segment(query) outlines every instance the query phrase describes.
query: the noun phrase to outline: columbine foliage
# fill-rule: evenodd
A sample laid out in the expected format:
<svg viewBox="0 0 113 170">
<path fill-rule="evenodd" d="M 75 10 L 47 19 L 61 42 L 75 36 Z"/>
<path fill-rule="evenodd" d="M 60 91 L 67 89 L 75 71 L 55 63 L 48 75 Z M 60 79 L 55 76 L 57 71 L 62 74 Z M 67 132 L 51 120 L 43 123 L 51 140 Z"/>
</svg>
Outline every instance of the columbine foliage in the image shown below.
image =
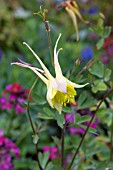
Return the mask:
<svg viewBox="0 0 113 170">
<path fill-rule="evenodd" d="M 112 6 L 108 1 L 104 2 L 91 2 L 87 0 L 76 1 L 72 0 L 60 1 L 29 1 L 27 4 L 26 1 L 5 1 L 1 0 L 0 5 L 1 14 L 0 31 L 0 109 L 0 169 L 5 170 L 23 170 L 27 169 L 32 170 L 97 170 L 113 169 L 113 91 L 113 78 L 112 74 L 113 52 L 113 41 L 112 28 L 113 22 Z M 13 63 L 22 67 L 12 67 L 9 63 Z M 23 40 L 27 42 L 22 45 Z M 65 50 L 59 49 L 59 46 Z M 35 76 L 38 77 L 35 81 Z M 88 82 L 90 84 L 85 86 Z M 39 10 L 37 12 L 37 6 Z M 102 11 L 106 13 L 101 13 Z M 38 62 L 37 64 L 35 58 Z"/>
</svg>

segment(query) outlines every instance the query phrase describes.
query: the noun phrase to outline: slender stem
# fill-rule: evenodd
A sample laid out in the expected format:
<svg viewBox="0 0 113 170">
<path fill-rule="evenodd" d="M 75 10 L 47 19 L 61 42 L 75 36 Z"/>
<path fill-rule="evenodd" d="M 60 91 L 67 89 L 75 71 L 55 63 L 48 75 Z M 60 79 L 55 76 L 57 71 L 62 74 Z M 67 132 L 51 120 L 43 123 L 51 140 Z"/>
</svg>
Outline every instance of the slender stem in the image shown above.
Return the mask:
<svg viewBox="0 0 113 170">
<path fill-rule="evenodd" d="M 38 77 L 33 84 L 28 95 L 27 106 L 27 112 L 30 123 L 30 124 L 32 128 L 33 133 L 35 134 L 35 130 L 32 119 L 30 113 L 29 106 L 31 93 L 38 80 Z M 40 162 L 38 156 L 38 142 L 36 145 L 36 152 L 37 162 L 40 170 L 44 170 L 43 169 L 40 164 Z"/>
<path fill-rule="evenodd" d="M 110 159 L 112 162 L 113 158 L 113 113 L 112 116 L 112 120 L 111 131 L 111 135 L 110 148 Z"/>
<path fill-rule="evenodd" d="M 113 91 L 113 88 L 111 89 L 110 90 L 103 98 L 99 103 L 97 106 L 96 110 L 89 123 L 82 138 L 75 153 L 69 166 L 67 169 L 68 170 L 70 170 L 78 153 L 79 150 L 84 140 L 90 126 L 96 114 L 96 113 L 103 102 Z"/>
<path fill-rule="evenodd" d="M 73 74 L 75 70 L 75 63 L 74 66 L 69 76 L 69 80 Z"/>
<path fill-rule="evenodd" d="M 95 62 L 95 61 L 90 60 L 87 64 L 76 76 L 77 79 L 83 72 L 91 67 Z"/>
<path fill-rule="evenodd" d="M 50 35 L 50 31 L 47 31 L 47 35 L 49 47 L 50 53 L 52 64 L 54 67 L 53 54 L 52 45 Z"/>
<path fill-rule="evenodd" d="M 64 125 L 62 130 L 61 133 L 61 165 L 63 168 L 64 160 L 64 135 L 65 129 L 65 125 Z"/>
</svg>

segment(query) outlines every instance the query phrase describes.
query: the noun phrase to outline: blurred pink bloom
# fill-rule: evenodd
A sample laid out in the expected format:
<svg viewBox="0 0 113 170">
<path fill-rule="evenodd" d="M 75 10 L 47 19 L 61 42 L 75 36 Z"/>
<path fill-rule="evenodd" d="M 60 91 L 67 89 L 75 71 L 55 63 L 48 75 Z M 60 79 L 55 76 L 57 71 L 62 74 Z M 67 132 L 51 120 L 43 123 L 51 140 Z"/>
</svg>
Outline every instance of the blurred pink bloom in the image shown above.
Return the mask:
<svg viewBox="0 0 113 170">
<path fill-rule="evenodd" d="M 12 153 L 17 157 L 15 158 L 19 158 L 20 156 L 20 152 L 19 148 L 15 145 L 15 143 L 11 141 L 11 140 L 4 136 L 3 132 L 0 128 L 0 135 L 1 133 L 0 138 L 0 170 L 13 170 L 12 155 L 13 157 Z"/>
<path fill-rule="evenodd" d="M 21 113 L 25 112 L 25 109 L 18 104 L 17 105 L 16 103 L 15 108 L 17 114 L 21 114 Z"/>
<path fill-rule="evenodd" d="M 73 134 L 80 135 L 84 133 L 86 131 L 84 129 L 80 127 L 76 128 L 74 127 L 70 127 L 69 129 L 71 134 Z"/>
<path fill-rule="evenodd" d="M 67 122 L 74 122 L 74 115 L 72 114 L 66 114 L 65 119 Z"/>
<path fill-rule="evenodd" d="M 29 90 L 31 89 L 25 89 L 18 83 L 13 83 L 15 84 L 11 84 L 7 85 L 5 91 L 3 93 L 2 97 L 0 99 L 0 108 L 3 110 L 12 110 L 10 109 L 14 108 L 17 114 L 20 114 L 25 112 L 24 105 L 25 99 L 26 101 L 29 93 Z M 33 99 L 30 95 L 30 100 L 34 100 Z"/>
<path fill-rule="evenodd" d="M 49 158 L 49 159 L 53 160 L 51 159 L 56 159 L 57 158 L 59 154 L 58 153 L 58 148 L 55 146 L 44 146 L 43 148 L 43 152 L 49 152 L 50 153 Z"/>
</svg>

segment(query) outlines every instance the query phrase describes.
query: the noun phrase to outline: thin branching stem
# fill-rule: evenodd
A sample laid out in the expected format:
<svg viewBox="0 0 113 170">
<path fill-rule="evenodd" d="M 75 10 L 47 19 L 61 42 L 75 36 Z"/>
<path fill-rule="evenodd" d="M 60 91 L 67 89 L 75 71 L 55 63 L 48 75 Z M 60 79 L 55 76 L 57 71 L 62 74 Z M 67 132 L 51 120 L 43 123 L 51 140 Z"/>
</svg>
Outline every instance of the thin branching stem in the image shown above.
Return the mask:
<svg viewBox="0 0 113 170">
<path fill-rule="evenodd" d="M 32 91 L 36 84 L 38 80 L 38 77 L 33 84 L 28 95 L 27 106 L 27 112 L 30 123 L 33 133 L 35 134 L 35 130 L 32 119 L 30 113 L 29 104 L 30 106 L 30 98 Z M 43 169 L 40 164 L 40 162 L 38 156 L 38 142 L 36 145 L 36 152 L 37 162 L 40 170 L 44 170 Z"/>
<path fill-rule="evenodd" d="M 110 161 L 112 161 L 113 159 L 113 113 L 112 116 L 112 120 L 111 129 L 111 133 L 110 146 Z"/>
<path fill-rule="evenodd" d="M 61 131 L 61 165 L 63 168 L 64 160 L 64 137 L 65 129 L 65 125 L 63 125 L 63 127 Z"/>
<path fill-rule="evenodd" d="M 95 60 L 91 60 L 86 64 L 85 68 L 84 66 L 83 68 L 76 76 L 77 79 L 82 73 L 90 68 L 95 62 Z"/>
<path fill-rule="evenodd" d="M 113 92 L 113 88 L 111 89 L 110 90 L 103 98 L 99 103 L 97 106 L 97 107 L 94 114 L 93 115 L 88 125 L 82 138 L 75 153 L 69 166 L 67 169 L 67 170 L 71 170 L 71 168 L 77 155 L 82 144 L 89 129 L 89 128 L 95 117 L 96 113 L 105 99 Z"/>
<path fill-rule="evenodd" d="M 50 31 L 47 31 L 48 44 L 49 46 L 50 54 L 53 67 L 54 66 L 53 53 L 51 40 L 50 33 Z"/>
</svg>

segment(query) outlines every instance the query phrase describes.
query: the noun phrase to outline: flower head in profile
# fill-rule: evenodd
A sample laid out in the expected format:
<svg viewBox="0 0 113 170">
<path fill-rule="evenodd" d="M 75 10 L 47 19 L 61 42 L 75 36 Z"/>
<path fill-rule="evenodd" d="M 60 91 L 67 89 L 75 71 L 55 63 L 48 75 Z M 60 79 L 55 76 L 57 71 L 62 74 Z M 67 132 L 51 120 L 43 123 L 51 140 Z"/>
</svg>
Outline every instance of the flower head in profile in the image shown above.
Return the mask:
<svg viewBox="0 0 113 170">
<path fill-rule="evenodd" d="M 60 6 L 58 7 L 65 7 L 66 12 L 67 11 L 71 18 L 73 22 L 75 28 L 76 34 L 76 40 L 78 41 L 79 40 L 79 36 L 78 29 L 77 20 L 76 16 L 78 16 L 82 22 L 86 23 L 87 24 L 90 22 L 88 21 L 83 19 L 83 18 L 78 9 L 78 7 L 77 3 L 73 0 L 68 0 L 64 2 L 61 2 Z"/>
<path fill-rule="evenodd" d="M 53 77 L 47 68 L 41 60 L 31 48 L 28 44 L 24 42 L 25 45 L 27 46 L 37 59 L 41 66 L 43 70 L 39 69 L 35 67 L 30 64 L 26 63 L 21 60 L 18 61 L 20 62 L 15 62 L 11 64 L 15 64 L 19 66 L 31 69 L 47 86 L 47 100 L 49 104 L 52 108 L 56 108 L 60 114 L 62 110 L 62 106 L 64 105 L 64 106 L 68 103 L 75 103 L 75 100 L 76 92 L 75 88 L 81 88 L 87 85 L 88 83 L 84 85 L 79 85 L 70 81 L 66 78 L 63 76 L 61 68 L 58 61 L 58 55 L 61 49 L 61 47 L 57 52 L 57 45 L 59 40 L 61 36 L 61 34 L 60 34 L 56 42 L 54 49 L 54 64 L 56 76 L 55 78 Z"/>
</svg>

